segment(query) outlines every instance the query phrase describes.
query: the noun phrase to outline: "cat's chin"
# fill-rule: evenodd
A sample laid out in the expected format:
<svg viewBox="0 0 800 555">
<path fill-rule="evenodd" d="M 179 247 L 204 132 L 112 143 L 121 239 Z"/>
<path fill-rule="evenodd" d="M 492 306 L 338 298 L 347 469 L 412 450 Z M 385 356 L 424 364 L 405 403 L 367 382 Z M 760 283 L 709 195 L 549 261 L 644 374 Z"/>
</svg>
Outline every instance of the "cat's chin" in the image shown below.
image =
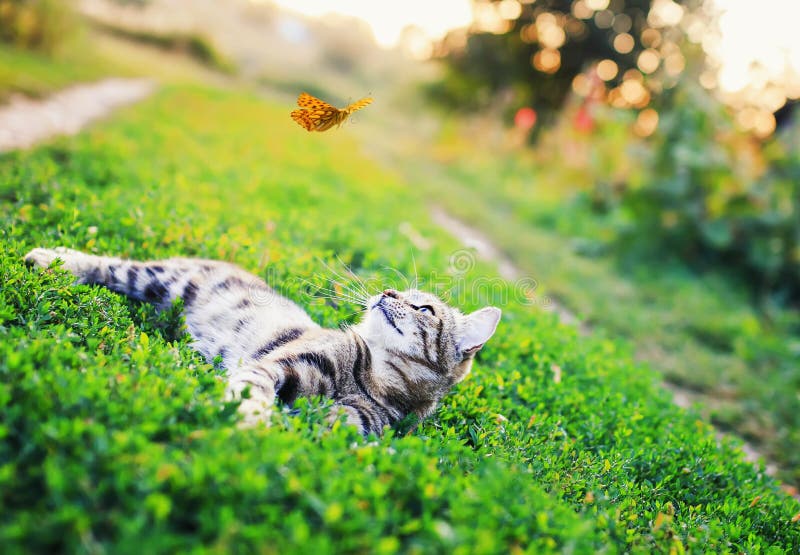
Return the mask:
<svg viewBox="0 0 800 555">
<path fill-rule="evenodd" d="M 402 350 L 404 346 L 398 339 L 403 339 L 397 332 L 383 321 L 384 317 L 378 309 L 367 313 L 359 324 L 355 325 L 352 329 L 373 348 L 378 347 L 385 349 Z"/>
</svg>

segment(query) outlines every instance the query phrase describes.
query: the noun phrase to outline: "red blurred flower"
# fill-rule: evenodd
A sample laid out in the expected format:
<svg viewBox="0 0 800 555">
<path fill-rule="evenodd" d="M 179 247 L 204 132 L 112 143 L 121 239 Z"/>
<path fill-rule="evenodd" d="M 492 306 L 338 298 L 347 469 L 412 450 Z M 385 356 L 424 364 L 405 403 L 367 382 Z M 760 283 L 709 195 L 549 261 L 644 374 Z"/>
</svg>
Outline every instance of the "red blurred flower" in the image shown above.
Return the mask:
<svg viewBox="0 0 800 555">
<path fill-rule="evenodd" d="M 579 131 L 588 133 L 592 131 L 594 127 L 594 119 L 585 103 L 578 109 L 573 122 L 575 128 Z"/>
<path fill-rule="evenodd" d="M 534 127 L 537 120 L 537 113 L 533 108 L 527 107 L 522 107 L 516 113 L 514 119 L 515 126 L 526 131 Z"/>
</svg>

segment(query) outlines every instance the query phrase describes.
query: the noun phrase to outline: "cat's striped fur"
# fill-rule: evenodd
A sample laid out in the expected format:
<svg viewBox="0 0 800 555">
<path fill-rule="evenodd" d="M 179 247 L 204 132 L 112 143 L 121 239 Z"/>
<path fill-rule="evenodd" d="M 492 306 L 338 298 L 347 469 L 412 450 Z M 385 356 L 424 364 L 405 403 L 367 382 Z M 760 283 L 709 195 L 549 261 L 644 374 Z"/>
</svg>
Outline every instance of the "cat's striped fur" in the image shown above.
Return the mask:
<svg viewBox="0 0 800 555">
<path fill-rule="evenodd" d="M 48 268 L 57 258 L 83 284 L 98 284 L 125 295 L 163 307 L 169 306 L 175 298 L 182 297 L 188 330 L 195 341 L 195 348 L 210 361 L 220 357 L 228 376 L 228 396 L 241 400 L 240 409 L 246 423 L 253 423 L 267 416 L 276 397 L 288 405 L 301 396 L 323 395 L 332 398 L 348 420 L 364 433 L 377 433 L 413 412 L 421 417 L 429 415 L 439 400 L 469 372 L 475 352 L 491 337 L 500 318 L 500 310 L 491 306 L 466 316 L 430 294 L 415 290 L 404 292 L 389 290 L 370 298 L 360 324 L 342 330 L 321 328 L 297 305 L 273 291 L 263 280 L 225 262 L 178 258 L 160 261 L 140 262 L 87 254 L 73 250 L 36 248 L 25 257 L 29 263 Z"/>
</svg>

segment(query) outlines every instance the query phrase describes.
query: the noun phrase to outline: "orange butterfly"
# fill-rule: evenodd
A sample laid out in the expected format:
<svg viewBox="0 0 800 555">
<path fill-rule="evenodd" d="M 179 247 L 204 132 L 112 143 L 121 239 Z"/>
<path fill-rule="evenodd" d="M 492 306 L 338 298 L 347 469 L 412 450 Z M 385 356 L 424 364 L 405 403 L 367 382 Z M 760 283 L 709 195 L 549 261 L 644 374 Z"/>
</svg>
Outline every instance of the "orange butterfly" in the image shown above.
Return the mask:
<svg viewBox="0 0 800 555">
<path fill-rule="evenodd" d="M 297 103 L 302 109 L 291 111 L 291 118 L 308 131 L 325 131 L 335 126 L 339 126 L 354 112 L 372 103 L 373 99 L 369 97 L 363 98 L 342 109 L 337 108 L 307 93 L 303 92 L 298 96 Z"/>
</svg>

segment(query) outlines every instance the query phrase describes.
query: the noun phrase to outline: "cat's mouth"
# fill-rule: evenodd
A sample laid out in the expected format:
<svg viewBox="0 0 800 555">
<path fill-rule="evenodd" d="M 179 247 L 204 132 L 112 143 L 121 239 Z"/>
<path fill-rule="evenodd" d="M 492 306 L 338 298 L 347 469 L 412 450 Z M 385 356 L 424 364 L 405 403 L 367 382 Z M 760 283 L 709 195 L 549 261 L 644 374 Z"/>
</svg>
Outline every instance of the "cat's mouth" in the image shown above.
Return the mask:
<svg viewBox="0 0 800 555">
<path fill-rule="evenodd" d="M 372 309 L 378 309 L 383 315 L 387 321 L 400 335 L 405 335 L 396 324 L 394 319 L 390 313 L 386 308 L 383 302 L 383 297 L 378 302 L 373 305 Z"/>
</svg>

